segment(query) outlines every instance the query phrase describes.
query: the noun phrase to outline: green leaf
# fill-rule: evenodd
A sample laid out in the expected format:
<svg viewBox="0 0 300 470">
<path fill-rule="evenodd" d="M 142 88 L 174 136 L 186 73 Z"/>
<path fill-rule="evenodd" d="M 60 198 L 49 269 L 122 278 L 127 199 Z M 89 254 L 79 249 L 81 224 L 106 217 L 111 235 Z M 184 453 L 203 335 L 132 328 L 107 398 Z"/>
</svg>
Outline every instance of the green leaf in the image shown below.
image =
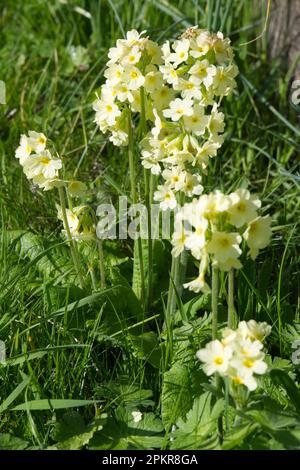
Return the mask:
<svg viewBox="0 0 300 470">
<path fill-rule="evenodd" d="M 26 402 L 21 404 L 17 406 L 12 409 L 13 411 L 22 410 L 51 410 L 80 407 L 90 405 L 95 405 L 98 401 L 93 400 L 59 399 L 41 399 L 39 400 L 35 400 Z"/>
<path fill-rule="evenodd" d="M 259 425 L 255 423 L 250 423 L 246 425 L 245 424 L 237 428 L 230 429 L 229 433 L 226 435 L 222 445 L 222 450 L 229 450 L 237 447 L 243 443 L 249 435 L 251 435 L 258 427 L 259 429 Z"/>
<path fill-rule="evenodd" d="M 116 419 L 112 418 L 107 419 L 107 423 L 101 431 L 94 436 L 89 445 L 89 449 L 96 450 L 110 450 L 143 449 L 147 449 L 160 448 L 163 441 L 163 434 L 162 436 L 163 426 L 161 420 L 152 413 L 143 413 L 142 418 L 139 422 L 135 422 L 132 413 L 133 409 L 127 409 L 121 408 L 117 410 Z"/>
<path fill-rule="evenodd" d="M 86 425 L 80 414 L 74 411 L 69 412 L 64 414 L 62 418 L 55 426 L 51 436 L 54 441 L 58 441 L 54 447 L 61 450 L 77 450 L 81 449 L 88 444 L 96 432 L 101 430 L 106 420 L 106 415 L 101 415 L 101 417 Z"/>
<path fill-rule="evenodd" d="M 120 377 L 119 375 L 119 380 L 116 382 L 112 382 L 104 383 L 97 387 L 95 391 L 98 397 L 114 403 L 120 405 L 129 405 L 132 407 L 145 406 L 153 406 L 154 402 L 149 399 L 153 396 L 153 392 L 150 390 L 145 390 L 140 388 L 140 386 L 130 382 L 130 377 Z"/>
<path fill-rule="evenodd" d="M 191 407 L 193 402 L 193 398 L 191 382 L 191 372 L 188 367 L 179 363 L 175 363 L 170 370 L 164 373 L 161 400 L 161 408 L 162 418 L 164 425 L 167 430 L 174 424 L 175 424 L 179 417 L 184 417 Z"/>
<path fill-rule="evenodd" d="M 35 265 L 39 272 L 48 279 L 55 278 L 58 274 L 62 274 L 65 282 L 75 283 L 76 279 L 76 275 L 73 271 L 73 266 L 70 260 L 70 255 L 68 247 L 62 242 L 58 244 L 53 242 L 52 243 L 33 233 L 19 230 L 20 231 L 7 231 L 6 234 L 18 253 L 23 258 L 28 258 L 33 265 Z"/>
<path fill-rule="evenodd" d="M 12 434 L 6 433 L 0 433 L 0 450 L 6 450 L 4 451 L 15 450 L 22 450 L 26 449 L 29 445 L 30 444 L 26 441 L 20 438 L 10 435 Z"/>
<path fill-rule="evenodd" d="M 150 363 L 154 367 L 158 369 L 160 368 L 161 357 L 162 355 L 158 337 L 152 330 L 151 332 L 146 332 L 139 335 L 129 335 L 134 349 L 135 355 L 141 359 L 146 361 Z"/>
<path fill-rule="evenodd" d="M 295 407 L 296 409 L 298 414 L 300 414 L 300 393 L 294 382 L 285 371 L 278 369 L 274 369 L 270 371 L 270 376 L 272 380 L 275 385 L 284 387 L 291 401 Z"/>
<path fill-rule="evenodd" d="M 217 432 L 217 421 L 224 409 L 224 399 L 219 399 L 212 407 L 211 402 L 212 395 L 208 392 L 206 392 L 195 399 L 193 406 L 186 416 L 185 421 L 180 417 L 176 424 L 177 428 L 172 434 L 172 439 L 171 449 L 181 450 L 198 449 L 204 448 L 207 449 L 212 449 L 219 448 Z"/>
</svg>

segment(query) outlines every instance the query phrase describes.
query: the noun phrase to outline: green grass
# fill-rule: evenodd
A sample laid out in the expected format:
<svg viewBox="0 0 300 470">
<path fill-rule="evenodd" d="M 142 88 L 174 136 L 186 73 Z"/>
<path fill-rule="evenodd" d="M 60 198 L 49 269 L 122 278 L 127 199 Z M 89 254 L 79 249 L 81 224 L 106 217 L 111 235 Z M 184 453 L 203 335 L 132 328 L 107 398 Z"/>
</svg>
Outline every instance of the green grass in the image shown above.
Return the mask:
<svg viewBox="0 0 300 470">
<path fill-rule="evenodd" d="M 118 262 L 123 277 L 115 281 L 122 289 L 115 293 L 111 282 L 105 294 L 80 291 L 73 283 L 72 268 L 67 265 L 49 273 L 46 261 L 66 258 L 52 191 L 44 194 L 30 187 L 14 154 L 21 133 L 31 129 L 43 132 L 53 141 L 66 166 L 68 175 L 75 174 L 88 184 L 88 202 L 96 208 L 99 203 L 129 193 L 130 181 L 125 151 L 107 144 L 105 138 L 94 126 L 92 104 L 95 91 L 102 83 L 107 49 L 129 29 L 147 30 L 152 38 L 161 41 L 169 37 L 175 38 L 189 25 L 219 29 L 231 37 L 240 71 L 237 90 L 224 104 L 228 138 L 214 162 L 214 178 L 207 178 L 206 187 L 208 191 L 216 187 L 229 191 L 247 182 L 251 191 L 260 193 L 265 210 L 274 217 L 272 244 L 261 253 L 256 263 L 247 260 L 238 276 L 236 307 L 240 318 L 266 321 L 273 326 L 268 348 L 273 358 L 281 357 L 281 367 L 286 367 L 298 389 L 299 370 L 290 364 L 292 340 L 299 338 L 299 226 L 300 210 L 299 187 L 299 111 L 289 101 L 290 70 L 282 56 L 271 60 L 267 56 L 268 39 L 266 35 L 248 44 L 263 31 L 266 10 L 264 2 L 257 2 L 258 8 L 253 8 L 252 2 L 239 0 L 215 2 L 202 0 L 159 1 L 101 0 L 76 0 L 67 2 L 36 0 L 21 2 L 6 0 L 0 18 L 2 37 L 0 49 L 1 79 L 6 82 L 7 104 L 0 106 L 1 203 L 0 310 L 0 338 L 6 342 L 8 365 L 0 368 L 1 432 L 23 439 L 26 443 L 14 442 L 14 446 L 44 448 L 60 441 L 55 423 L 62 423 L 64 410 L 54 410 L 58 403 L 41 402 L 37 411 L 27 404 L 34 400 L 66 400 L 60 406 L 67 408 L 70 400 L 96 400 L 95 404 L 77 408 L 67 419 L 73 419 L 61 432 L 78 427 L 78 433 L 96 433 L 90 449 L 113 446 L 111 436 L 101 441 L 97 430 L 101 425 L 100 414 L 104 412 L 109 415 L 107 428 L 119 446 L 155 447 L 168 445 L 167 436 L 160 445 L 152 443 L 160 428 L 151 413 L 161 416 L 163 375 L 183 352 L 182 343 L 189 340 L 187 364 L 194 362 L 193 353 L 209 336 L 209 328 L 202 318 L 208 308 L 204 300 L 195 313 L 192 336 L 184 332 L 182 323 L 163 331 L 163 307 L 159 297 L 148 315 L 145 331 L 152 337 L 142 341 L 133 336 L 141 333 L 142 318 L 134 299 L 125 296 L 132 265 L 132 245 L 128 242 L 120 244 L 106 243 L 106 263 Z M 128 423 L 128 410 L 139 408 L 149 413 L 149 427 L 155 435 L 135 444 L 132 436 L 119 436 L 111 420 Z M 291 432 L 295 444 L 288 444 L 266 428 L 255 441 L 255 425 L 245 446 L 249 448 L 300 448 L 299 427 Z M 265 387 L 272 400 L 288 410 L 289 386 L 285 391 L 266 382 Z M 69 54 L 70 44 L 87 48 L 87 67 L 74 67 Z M 200 391 L 208 380 L 197 370 L 194 387 Z M 27 231 L 39 237 L 25 241 L 17 231 Z M 220 309 L 225 315 L 226 297 L 223 291 Z M 164 344 L 160 348 L 152 341 L 156 334 Z M 0 433 L 0 448 L 8 445 Z M 76 6 L 91 13 L 89 19 Z M 183 303 L 192 298 L 184 293 Z M 165 271 L 161 276 L 166 280 L 169 274 Z M 157 359 L 159 352 L 163 353 L 161 362 Z M 186 413 L 192 407 L 186 402 Z M 93 427 L 87 425 L 96 417 Z M 12 409 L 25 403 L 18 411 Z M 82 438 L 79 447 L 87 442 Z M 234 448 L 243 446 L 239 441 Z"/>
</svg>

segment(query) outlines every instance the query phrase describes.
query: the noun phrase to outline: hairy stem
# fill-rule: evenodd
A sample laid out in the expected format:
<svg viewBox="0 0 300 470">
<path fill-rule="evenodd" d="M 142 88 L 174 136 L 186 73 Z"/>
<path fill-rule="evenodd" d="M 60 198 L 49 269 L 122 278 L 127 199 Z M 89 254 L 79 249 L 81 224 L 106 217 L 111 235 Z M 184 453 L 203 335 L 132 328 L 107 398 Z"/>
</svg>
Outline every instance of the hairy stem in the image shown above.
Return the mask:
<svg viewBox="0 0 300 470">
<path fill-rule="evenodd" d="M 135 166 L 134 155 L 134 144 L 132 130 L 132 123 L 131 112 L 128 108 L 128 151 L 129 165 L 130 175 L 131 193 L 132 203 L 135 204 L 137 203 L 136 178 Z M 142 241 L 140 237 L 134 242 L 137 243 L 138 251 L 139 264 L 141 280 L 141 292 L 136 292 L 141 301 L 142 305 L 145 306 L 145 288 L 144 269 L 143 260 Z"/>
<path fill-rule="evenodd" d="M 236 326 L 236 313 L 234 303 L 234 269 L 231 269 L 228 274 L 228 318 L 227 322 L 229 328 L 232 328 Z"/>
</svg>

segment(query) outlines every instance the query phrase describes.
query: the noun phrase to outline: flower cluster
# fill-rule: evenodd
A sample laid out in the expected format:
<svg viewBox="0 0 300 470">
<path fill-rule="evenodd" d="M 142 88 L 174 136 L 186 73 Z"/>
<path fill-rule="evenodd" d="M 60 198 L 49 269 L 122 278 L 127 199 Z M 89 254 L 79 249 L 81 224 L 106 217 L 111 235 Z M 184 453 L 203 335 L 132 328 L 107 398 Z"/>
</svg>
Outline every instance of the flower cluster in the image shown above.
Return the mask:
<svg viewBox="0 0 300 470">
<path fill-rule="evenodd" d="M 28 179 L 32 180 L 35 185 L 45 190 L 49 190 L 56 186 L 60 185 L 61 183 L 58 177 L 59 171 L 62 167 L 62 163 L 61 159 L 54 157 L 46 147 L 47 139 L 44 134 L 33 131 L 29 131 L 27 136 L 26 134 L 21 135 L 20 144 L 16 151 L 15 155 L 22 166 L 25 174 Z"/>
<path fill-rule="evenodd" d="M 175 229 L 172 239 L 173 249 L 172 253 L 176 258 L 185 249 L 190 250 L 193 257 L 200 261 L 198 278 L 183 286 L 195 292 L 209 292 L 209 287 L 205 281 L 205 274 L 210 262 L 221 270 L 228 271 L 233 268 L 238 269 L 242 267 L 239 257 L 242 253 L 241 245 L 243 238 L 248 246 L 250 255 L 252 259 L 256 258 L 260 249 L 264 248 L 269 244 L 271 235 L 271 218 L 267 216 L 259 216 L 257 211 L 261 206 L 261 201 L 246 189 L 240 188 L 227 196 L 218 190 L 207 195 L 203 195 L 184 205 L 177 213 L 175 219 Z"/>
<path fill-rule="evenodd" d="M 140 112 L 141 108 L 141 86 L 145 92 L 145 101 L 143 104 L 147 113 L 147 118 L 152 119 L 153 115 L 152 110 L 160 101 L 161 89 L 163 82 L 163 77 L 157 66 L 162 63 L 162 55 L 161 50 L 157 44 L 144 36 L 145 32 L 139 33 L 135 30 L 127 32 L 126 39 L 119 39 L 114 47 L 110 49 L 108 54 L 109 60 L 104 75 L 106 78 L 106 82 L 101 88 L 101 96 L 94 102 L 93 107 L 96 112 L 96 116 L 95 121 L 98 125 L 103 133 L 110 132 L 109 140 L 116 146 L 127 145 L 128 141 L 128 123 L 127 114 L 128 110 L 135 112 Z"/>
<path fill-rule="evenodd" d="M 155 124 L 151 131 L 142 142 L 142 164 L 154 174 L 162 174 L 164 181 L 155 194 L 155 200 L 160 202 L 162 210 L 176 207 L 176 194 L 179 190 L 188 197 L 201 194 L 202 189 L 200 171 L 205 171 L 210 158 L 215 157 L 224 140 L 224 115 L 219 109 L 223 96 L 227 96 L 236 85 L 234 78 L 239 71 L 233 61 L 233 54 L 229 39 L 224 39 L 222 33 L 212 34 L 207 31 L 194 28 L 189 28 L 180 39 L 175 41 L 171 47 L 168 40 L 162 47 L 163 63 L 159 68 L 163 76 L 166 100 L 161 100 L 159 107 L 154 107 L 153 111 Z"/>
<path fill-rule="evenodd" d="M 265 374 L 267 370 L 267 364 L 264 362 L 263 341 L 271 332 L 271 328 L 266 322 L 258 323 L 253 320 L 247 321 L 241 321 L 236 330 L 225 328 L 222 332 L 222 337 L 221 341 L 217 340 L 212 341 L 197 352 L 197 358 L 204 363 L 203 370 L 209 376 L 217 372 L 224 377 L 229 377 L 235 386 L 244 385 L 251 391 L 257 389 L 257 382 L 255 376 Z"/>
</svg>

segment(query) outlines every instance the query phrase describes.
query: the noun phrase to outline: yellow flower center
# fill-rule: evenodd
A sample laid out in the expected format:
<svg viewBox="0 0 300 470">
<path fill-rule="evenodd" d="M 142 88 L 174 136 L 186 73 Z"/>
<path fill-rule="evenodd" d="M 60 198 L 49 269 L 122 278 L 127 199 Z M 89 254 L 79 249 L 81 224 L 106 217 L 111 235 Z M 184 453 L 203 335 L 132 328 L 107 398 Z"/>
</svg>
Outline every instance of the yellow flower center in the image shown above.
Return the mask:
<svg viewBox="0 0 300 470">
<path fill-rule="evenodd" d="M 221 365 L 225 362 L 224 361 L 222 357 L 217 357 L 214 359 L 214 363 L 217 365 Z"/>
<path fill-rule="evenodd" d="M 106 107 L 106 111 L 108 112 L 112 112 L 113 109 L 111 105 L 109 104 L 107 104 Z"/>
<path fill-rule="evenodd" d="M 129 62 L 134 62 L 135 60 L 135 56 L 134 55 L 130 55 L 129 58 Z"/>
<path fill-rule="evenodd" d="M 117 70 L 115 75 L 116 75 L 117 78 L 120 78 L 122 74 L 120 70 Z"/>
<path fill-rule="evenodd" d="M 130 74 L 130 76 L 132 79 L 136 79 L 138 77 L 138 73 L 136 71 L 132 71 Z"/>
<path fill-rule="evenodd" d="M 243 365 L 248 368 L 252 368 L 254 364 L 254 361 L 250 359 L 246 359 L 243 361 Z"/>
<path fill-rule="evenodd" d="M 243 379 L 242 381 L 241 377 L 237 376 L 235 377 L 232 378 L 232 379 L 235 384 L 239 385 L 243 384 Z"/>
<path fill-rule="evenodd" d="M 246 206 L 244 202 L 239 202 L 236 207 L 237 211 L 241 212 L 245 212 L 246 208 Z"/>
<path fill-rule="evenodd" d="M 38 143 L 41 144 L 45 144 L 46 140 L 44 137 L 39 137 L 38 139 Z"/>
<path fill-rule="evenodd" d="M 186 57 L 185 56 L 185 54 L 183 51 L 179 53 L 179 57 L 182 58 Z"/>
<path fill-rule="evenodd" d="M 221 238 L 219 241 L 219 244 L 224 248 L 228 247 L 230 244 L 228 239 L 224 237 L 225 238 Z"/>
<path fill-rule="evenodd" d="M 51 160 L 47 157 L 42 157 L 41 159 L 41 163 L 45 165 L 46 165 L 50 164 Z"/>
<path fill-rule="evenodd" d="M 182 108 L 178 108 L 176 111 L 177 114 L 183 114 L 184 110 Z"/>
</svg>

